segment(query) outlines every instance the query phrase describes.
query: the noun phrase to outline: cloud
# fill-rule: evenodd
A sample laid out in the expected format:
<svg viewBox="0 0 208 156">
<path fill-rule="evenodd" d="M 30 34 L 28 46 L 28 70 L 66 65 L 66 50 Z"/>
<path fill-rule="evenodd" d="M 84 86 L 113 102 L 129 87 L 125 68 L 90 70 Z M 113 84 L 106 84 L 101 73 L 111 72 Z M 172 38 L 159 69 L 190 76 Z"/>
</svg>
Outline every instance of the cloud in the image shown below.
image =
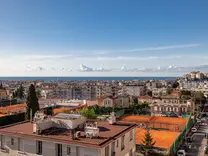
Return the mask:
<svg viewBox="0 0 208 156">
<path fill-rule="evenodd" d="M 97 61 L 95 60 L 100 61 L 114 61 L 118 60 L 116 61 L 129 60 L 141 60 L 139 61 L 152 60 L 167 59 L 175 59 L 183 57 L 181 56 L 165 56 L 167 57 L 159 56 L 155 56 L 139 57 L 131 57 L 123 56 L 120 56 L 116 57 L 84 57 L 86 58 L 78 57 L 74 59 L 82 60 L 86 60 Z"/>
<path fill-rule="evenodd" d="M 176 49 L 187 48 L 191 48 L 200 46 L 200 44 L 186 44 L 184 45 L 179 45 L 165 46 L 152 47 L 142 48 L 128 50 L 125 50 L 131 52 L 144 51 L 152 51 L 163 50 Z"/>
<path fill-rule="evenodd" d="M 96 51 L 92 51 L 91 54 L 96 55 L 103 55 L 111 53 L 115 53 L 128 52 L 136 52 L 151 51 L 167 50 L 173 49 L 177 49 L 190 48 L 194 48 L 200 46 L 200 44 L 185 44 L 183 45 L 178 45 L 162 46 L 153 47 L 139 48 L 132 49 L 122 50 L 124 49 L 120 50 L 114 50 L 98 51 L 100 50 Z"/>
<path fill-rule="evenodd" d="M 74 55 L 64 55 L 58 54 L 60 55 L 25 55 L 15 56 L 15 58 L 17 58 L 26 60 L 35 59 L 60 59 L 68 57 L 72 57 Z"/>
</svg>

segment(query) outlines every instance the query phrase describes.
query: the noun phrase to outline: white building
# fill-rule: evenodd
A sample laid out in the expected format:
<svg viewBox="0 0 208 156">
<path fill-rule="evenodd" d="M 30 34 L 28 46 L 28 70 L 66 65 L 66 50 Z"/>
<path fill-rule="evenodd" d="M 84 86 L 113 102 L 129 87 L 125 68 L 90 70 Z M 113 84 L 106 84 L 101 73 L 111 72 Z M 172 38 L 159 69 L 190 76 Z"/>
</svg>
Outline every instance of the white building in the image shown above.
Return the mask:
<svg viewBox="0 0 208 156">
<path fill-rule="evenodd" d="M 1 156 L 20 156 L 24 155 L 31 156 L 134 156 L 136 147 L 135 148 L 136 142 L 136 125 L 132 124 L 123 123 L 119 123 L 115 121 L 115 116 L 112 115 L 108 122 L 99 121 L 97 122 L 86 122 L 86 120 L 79 115 L 68 114 L 59 114 L 54 117 L 50 117 L 46 116 L 41 113 L 37 113 L 35 118 L 33 122 L 24 122 L 6 126 L 0 128 L 0 134 L 1 138 L 0 145 L 1 148 L 0 153 Z"/>
<path fill-rule="evenodd" d="M 146 94 L 146 87 L 142 85 L 127 85 L 129 86 L 125 86 L 126 94 L 132 96 L 142 96 Z"/>
<path fill-rule="evenodd" d="M 152 91 L 152 96 L 155 97 L 166 96 L 167 94 L 167 88 L 154 88 Z"/>
</svg>

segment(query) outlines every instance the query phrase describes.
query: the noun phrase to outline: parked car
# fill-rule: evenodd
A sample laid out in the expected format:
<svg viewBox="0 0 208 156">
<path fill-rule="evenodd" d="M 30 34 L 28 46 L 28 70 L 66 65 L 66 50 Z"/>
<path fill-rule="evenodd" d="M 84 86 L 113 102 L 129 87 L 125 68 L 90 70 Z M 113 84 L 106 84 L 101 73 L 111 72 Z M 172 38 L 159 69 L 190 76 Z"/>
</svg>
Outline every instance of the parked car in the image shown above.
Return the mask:
<svg viewBox="0 0 208 156">
<path fill-rule="evenodd" d="M 197 123 L 200 123 L 202 121 L 199 119 L 197 119 Z"/>
<path fill-rule="evenodd" d="M 208 146 L 206 146 L 205 149 L 205 153 L 207 156 L 208 152 Z"/>
<path fill-rule="evenodd" d="M 187 143 L 191 143 L 192 141 L 192 137 L 191 136 L 187 136 L 185 139 Z"/>
<path fill-rule="evenodd" d="M 204 123 L 200 123 L 200 125 L 207 126 L 207 123 L 203 122 Z"/>
<path fill-rule="evenodd" d="M 178 156 L 186 156 L 186 154 L 185 150 L 178 150 L 177 155 Z"/>
<path fill-rule="evenodd" d="M 195 127 L 194 127 L 190 130 L 194 133 L 197 132 L 197 128 Z"/>
</svg>

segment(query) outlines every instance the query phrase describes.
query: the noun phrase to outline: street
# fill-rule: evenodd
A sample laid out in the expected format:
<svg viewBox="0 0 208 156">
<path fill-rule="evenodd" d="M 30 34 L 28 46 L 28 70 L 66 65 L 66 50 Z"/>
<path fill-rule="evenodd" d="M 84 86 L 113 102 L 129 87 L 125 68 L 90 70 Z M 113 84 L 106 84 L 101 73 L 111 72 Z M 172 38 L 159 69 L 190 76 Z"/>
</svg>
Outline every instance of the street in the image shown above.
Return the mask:
<svg viewBox="0 0 208 156">
<path fill-rule="evenodd" d="M 206 125 L 200 125 L 198 128 L 196 133 L 191 133 L 190 136 L 192 136 L 192 142 L 189 144 L 184 141 L 182 145 L 183 146 L 187 145 L 188 144 L 190 148 L 187 151 L 187 156 L 204 156 L 206 144 L 207 144 L 207 139 L 205 138 L 205 134 L 208 133 L 208 126 Z M 206 122 L 205 120 L 204 122 Z"/>
</svg>

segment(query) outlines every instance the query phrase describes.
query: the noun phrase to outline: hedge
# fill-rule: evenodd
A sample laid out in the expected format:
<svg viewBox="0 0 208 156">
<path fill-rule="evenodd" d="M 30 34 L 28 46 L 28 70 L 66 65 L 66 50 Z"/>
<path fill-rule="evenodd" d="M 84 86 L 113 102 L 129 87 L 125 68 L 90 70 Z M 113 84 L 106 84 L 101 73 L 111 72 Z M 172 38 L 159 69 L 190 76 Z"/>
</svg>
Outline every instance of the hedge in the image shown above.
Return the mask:
<svg viewBox="0 0 208 156">
<path fill-rule="evenodd" d="M 25 119 L 25 113 L 18 113 L 20 114 L 15 114 L 6 116 L 0 117 L 0 126 L 3 126 L 15 123 L 24 121 Z"/>
</svg>

